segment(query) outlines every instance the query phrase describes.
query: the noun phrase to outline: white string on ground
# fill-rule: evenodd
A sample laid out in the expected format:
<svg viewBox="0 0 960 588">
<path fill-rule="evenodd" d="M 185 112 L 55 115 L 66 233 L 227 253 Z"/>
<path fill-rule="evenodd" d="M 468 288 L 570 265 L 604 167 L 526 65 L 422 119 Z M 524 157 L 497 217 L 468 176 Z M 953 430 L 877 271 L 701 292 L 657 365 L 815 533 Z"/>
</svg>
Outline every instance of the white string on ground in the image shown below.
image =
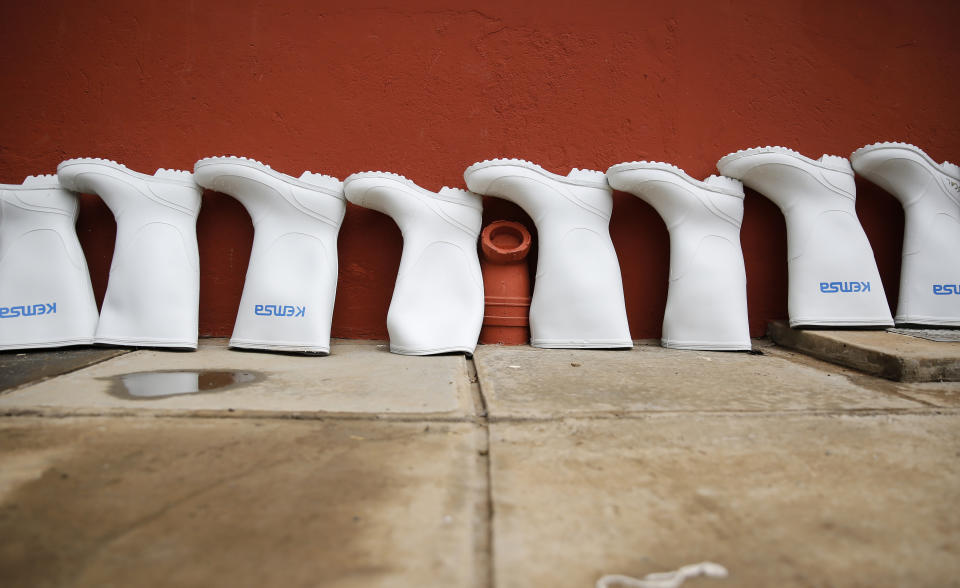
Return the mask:
<svg viewBox="0 0 960 588">
<path fill-rule="evenodd" d="M 651 573 L 641 579 L 634 578 L 622 575 L 605 575 L 596 582 L 596 588 L 612 588 L 616 587 L 629 588 L 678 588 L 686 579 L 702 576 L 714 578 L 724 578 L 728 577 L 728 571 L 721 565 L 711 562 L 703 562 L 695 564 L 687 565 L 671 572 Z"/>
</svg>

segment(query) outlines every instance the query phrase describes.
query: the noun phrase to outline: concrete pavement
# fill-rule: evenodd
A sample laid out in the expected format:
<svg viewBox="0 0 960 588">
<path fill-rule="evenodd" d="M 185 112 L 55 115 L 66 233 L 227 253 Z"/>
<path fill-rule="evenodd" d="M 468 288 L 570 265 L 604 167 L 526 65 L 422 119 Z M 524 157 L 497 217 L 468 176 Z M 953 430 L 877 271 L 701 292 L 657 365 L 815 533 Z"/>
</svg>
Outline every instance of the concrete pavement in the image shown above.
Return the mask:
<svg viewBox="0 0 960 588">
<path fill-rule="evenodd" d="M 645 575 L 708 559 L 728 567 L 729 579 L 692 579 L 689 586 L 956 586 L 960 563 L 960 382 L 906 383 L 890 381 L 757 341 L 757 354 L 676 351 L 645 343 L 630 351 L 543 350 L 482 345 L 474 356 L 405 357 L 389 354 L 383 344 L 336 340 L 329 358 L 228 351 L 223 340 L 205 340 L 196 354 L 140 350 L 94 361 L 66 356 L 59 371 L 53 358 L 40 380 L 12 385 L 0 395 L 0 571 L 5 586 L 498 586 L 591 586 L 603 574 Z"/>
</svg>

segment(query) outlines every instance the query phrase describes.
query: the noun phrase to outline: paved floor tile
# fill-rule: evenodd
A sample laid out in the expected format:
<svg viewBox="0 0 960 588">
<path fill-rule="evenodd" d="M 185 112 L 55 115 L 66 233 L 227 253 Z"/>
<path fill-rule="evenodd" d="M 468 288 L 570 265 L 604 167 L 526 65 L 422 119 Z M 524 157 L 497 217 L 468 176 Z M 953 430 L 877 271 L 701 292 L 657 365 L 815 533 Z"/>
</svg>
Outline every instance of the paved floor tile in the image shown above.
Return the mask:
<svg viewBox="0 0 960 588">
<path fill-rule="evenodd" d="M 0 352 L 0 391 L 12 388 L 35 381 L 60 375 L 127 353 L 127 349 L 81 347 L 55 350 L 38 350 L 6 351 Z"/>
<path fill-rule="evenodd" d="M 960 416 L 931 415 L 866 416 L 652 415 L 634 419 L 492 424 L 490 445 L 496 587 L 503 588 L 590 586 L 602 575 L 615 573 L 638 577 L 706 560 L 723 564 L 731 572 L 728 580 L 690 582 L 698 586 L 956 586 L 960 566 Z"/>
<path fill-rule="evenodd" d="M 232 351 L 228 349 L 224 340 L 202 340 L 198 352 L 136 351 L 100 364 L 0 396 L 0 409 L 62 409 L 66 412 L 99 413 L 112 409 L 134 410 L 153 409 L 193 411 L 235 411 L 361 413 L 463 416 L 474 413 L 464 355 L 409 357 L 389 353 L 386 346 L 368 342 L 335 342 L 329 357 L 312 357 L 282 354 Z M 203 388 L 207 385 L 214 388 L 196 393 L 177 395 L 178 391 Z"/>
<path fill-rule="evenodd" d="M 315 587 L 474 586 L 486 568 L 478 569 L 478 520 L 485 520 L 485 493 L 477 460 L 482 431 L 468 422 L 423 424 L 367 421 L 297 421 L 264 419 L 14 418 L 0 419 L 0 572 L 5 588 L 43 586 L 264 586 Z"/>
<path fill-rule="evenodd" d="M 546 417 L 657 411 L 759 411 L 921 408 L 924 404 L 881 389 L 873 389 L 871 382 L 863 380 L 861 373 L 821 362 L 814 365 L 763 350 L 763 356 L 744 353 L 685 351 L 668 349 L 655 345 L 640 345 L 630 351 L 542 350 L 529 347 L 480 346 L 475 355 L 478 375 L 491 417 Z M 959 389 L 960 384 L 949 384 Z"/>
</svg>

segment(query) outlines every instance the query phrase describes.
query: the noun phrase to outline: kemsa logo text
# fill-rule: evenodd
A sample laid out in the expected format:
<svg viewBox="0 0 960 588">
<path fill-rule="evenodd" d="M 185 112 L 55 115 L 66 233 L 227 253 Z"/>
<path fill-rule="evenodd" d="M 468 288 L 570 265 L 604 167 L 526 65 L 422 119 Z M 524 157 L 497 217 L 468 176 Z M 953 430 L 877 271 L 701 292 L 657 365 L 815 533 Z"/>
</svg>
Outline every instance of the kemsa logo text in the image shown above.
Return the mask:
<svg viewBox="0 0 960 588">
<path fill-rule="evenodd" d="M 960 284 L 933 284 L 933 293 L 936 295 L 960 295 Z"/>
<path fill-rule="evenodd" d="M 851 281 L 849 282 L 820 282 L 820 291 L 823 293 L 850 293 L 871 292 L 871 285 L 869 281 L 865 282 L 859 281 Z"/>
<path fill-rule="evenodd" d="M 56 303 L 39 303 L 41 304 L 9 306 L 0 306 L 0 318 L 8 318 L 25 317 L 40 316 L 57 313 L 57 308 Z"/>
<path fill-rule="evenodd" d="M 305 317 L 305 306 L 277 305 L 265 305 L 257 304 L 255 307 L 255 314 L 261 316 L 296 317 Z"/>
</svg>

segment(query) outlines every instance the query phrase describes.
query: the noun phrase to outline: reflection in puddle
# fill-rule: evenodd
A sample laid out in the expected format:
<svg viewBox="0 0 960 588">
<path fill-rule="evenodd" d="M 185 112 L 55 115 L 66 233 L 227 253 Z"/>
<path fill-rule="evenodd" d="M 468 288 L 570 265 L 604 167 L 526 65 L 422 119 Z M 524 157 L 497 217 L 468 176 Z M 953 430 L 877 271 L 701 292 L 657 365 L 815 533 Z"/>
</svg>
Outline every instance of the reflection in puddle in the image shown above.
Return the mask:
<svg viewBox="0 0 960 588">
<path fill-rule="evenodd" d="M 246 371 L 237 371 L 190 370 L 186 371 L 146 372 L 123 374 L 110 379 L 115 382 L 111 394 L 118 397 L 141 399 L 162 398 L 224 389 L 261 380 L 262 376 L 254 372 Z"/>
</svg>

